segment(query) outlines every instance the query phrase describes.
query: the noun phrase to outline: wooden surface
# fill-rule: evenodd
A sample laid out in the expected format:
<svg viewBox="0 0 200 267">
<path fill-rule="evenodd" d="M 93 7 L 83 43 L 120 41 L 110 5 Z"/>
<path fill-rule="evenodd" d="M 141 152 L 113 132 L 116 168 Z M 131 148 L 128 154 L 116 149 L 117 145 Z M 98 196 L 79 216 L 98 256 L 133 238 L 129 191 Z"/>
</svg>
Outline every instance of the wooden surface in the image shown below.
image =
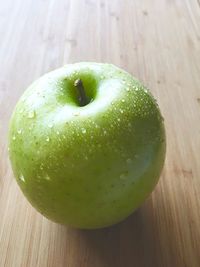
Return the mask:
<svg viewBox="0 0 200 267">
<path fill-rule="evenodd" d="M 111 1 L 101 0 L 25 0 L 0 0 L 0 195 L 0 266 L 12 267 L 44 267 L 48 266 L 87 267 L 200 267 L 200 262 L 200 5 L 199 0 L 115 0 Z M 7 153 L 7 133 L 9 117 L 19 97 L 30 83 L 44 73 L 62 65 L 77 61 L 90 61 L 111 62 L 125 69 L 139 78 L 149 87 L 158 101 L 165 119 L 168 140 L 166 164 L 158 186 L 142 207 L 121 224 L 103 230 L 85 231 L 72 229 L 50 222 L 34 210 L 23 196 L 16 184 L 10 166 Z"/>
</svg>

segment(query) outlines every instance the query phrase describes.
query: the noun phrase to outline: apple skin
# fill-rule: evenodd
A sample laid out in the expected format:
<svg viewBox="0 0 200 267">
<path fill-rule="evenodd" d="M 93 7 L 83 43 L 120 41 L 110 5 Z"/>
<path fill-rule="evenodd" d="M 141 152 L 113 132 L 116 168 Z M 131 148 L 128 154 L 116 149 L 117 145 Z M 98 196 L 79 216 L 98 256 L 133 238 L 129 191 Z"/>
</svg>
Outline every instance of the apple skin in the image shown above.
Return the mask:
<svg viewBox="0 0 200 267">
<path fill-rule="evenodd" d="M 148 90 L 137 80 L 126 72 L 113 65 L 109 64 L 82 62 L 64 66 L 41 77 L 28 88 L 18 102 L 11 118 L 9 132 L 9 153 L 13 171 L 18 184 L 26 197 L 37 210 L 46 217 L 56 222 L 79 228 L 91 229 L 109 226 L 123 220 L 141 205 L 154 188 L 159 178 L 164 163 L 166 147 L 166 142 L 164 124 L 158 105 Z M 81 108 L 78 103 L 78 97 L 74 82 L 77 78 L 81 78 L 85 88 L 86 94 L 92 101 Z"/>
</svg>

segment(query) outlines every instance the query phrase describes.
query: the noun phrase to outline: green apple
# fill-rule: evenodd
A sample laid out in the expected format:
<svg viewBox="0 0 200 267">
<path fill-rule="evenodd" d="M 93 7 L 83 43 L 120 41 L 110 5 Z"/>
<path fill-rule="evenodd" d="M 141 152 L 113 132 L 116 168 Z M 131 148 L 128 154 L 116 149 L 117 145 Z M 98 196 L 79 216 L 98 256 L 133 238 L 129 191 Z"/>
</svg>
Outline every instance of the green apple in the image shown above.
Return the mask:
<svg viewBox="0 0 200 267">
<path fill-rule="evenodd" d="M 124 219 L 140 206 L 156 185 L 164 162 L 166 146 L 164 124 L 158 105 L 148 90 L 137 80 L 126 72 L 113 65 L 87 62 L 82 62 L 68 65 L 46 74 L 33 83 L 25 92 L 17 104 L 11 119 L 9 133 L 9 153 L 14 174 L 19 185 L 24 194 L 33 206 L 46 217 L 56 222 L 80 228 L 96 228 L 105 227 L 116 223 Z"/>
</svg>

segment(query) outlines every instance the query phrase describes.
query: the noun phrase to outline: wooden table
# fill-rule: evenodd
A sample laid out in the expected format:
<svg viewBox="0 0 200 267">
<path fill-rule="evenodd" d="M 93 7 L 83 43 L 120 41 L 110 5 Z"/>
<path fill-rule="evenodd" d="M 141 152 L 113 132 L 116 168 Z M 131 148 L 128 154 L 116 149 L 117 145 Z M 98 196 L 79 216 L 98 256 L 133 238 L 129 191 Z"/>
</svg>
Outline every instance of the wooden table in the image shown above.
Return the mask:
<svg viewBox="0 0 200 267">
<path fill-rule="evenodd" d="M 101 0 L 25 0 L 1 0 L 0 7 L 0 161 L 0 267 L 44 267 L 48 266 L 87 267 L 199 267 L 200 263 L 200 5 L 199 0 L 134 0 L 115 0 L 111 1 Z M 67 63 L 77 61 L 90 61 L 111 62 L 125 69 L 143 81 L 151 90 L 158 101 L 165 119 L 167 134 L 167 156 L 164 170 L 159 183 L 155 190 L 142 207 L 121 224 L 102 230 L 85 231 L 72 229 L 50 222 L 32 208 L 23 196 L 14 179 L 8 159 L 7 146 L 7 134 L 9 118 L 17 100 L 31 82 L 44 73 Z"/>
</svg>

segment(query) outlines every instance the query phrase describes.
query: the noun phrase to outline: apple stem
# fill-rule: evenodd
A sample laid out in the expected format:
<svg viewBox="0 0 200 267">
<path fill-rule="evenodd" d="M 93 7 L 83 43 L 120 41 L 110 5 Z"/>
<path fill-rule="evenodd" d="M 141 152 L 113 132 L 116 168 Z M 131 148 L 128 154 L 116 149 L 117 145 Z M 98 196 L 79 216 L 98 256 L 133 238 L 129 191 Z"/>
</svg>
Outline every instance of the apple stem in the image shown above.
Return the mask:
<svg viewBox="0 0 200 267">
<path fill-rule="evenodd" d="M 85 91 L 82 80 L 80 78 L 76 80 L 75 79 L 74 86 L 78 89 L 79 97 L 79 102 L 80 106 L 84 106 L 88 104 L 89 102 L 89 101 L 85 93 Z"/>
</svg>

